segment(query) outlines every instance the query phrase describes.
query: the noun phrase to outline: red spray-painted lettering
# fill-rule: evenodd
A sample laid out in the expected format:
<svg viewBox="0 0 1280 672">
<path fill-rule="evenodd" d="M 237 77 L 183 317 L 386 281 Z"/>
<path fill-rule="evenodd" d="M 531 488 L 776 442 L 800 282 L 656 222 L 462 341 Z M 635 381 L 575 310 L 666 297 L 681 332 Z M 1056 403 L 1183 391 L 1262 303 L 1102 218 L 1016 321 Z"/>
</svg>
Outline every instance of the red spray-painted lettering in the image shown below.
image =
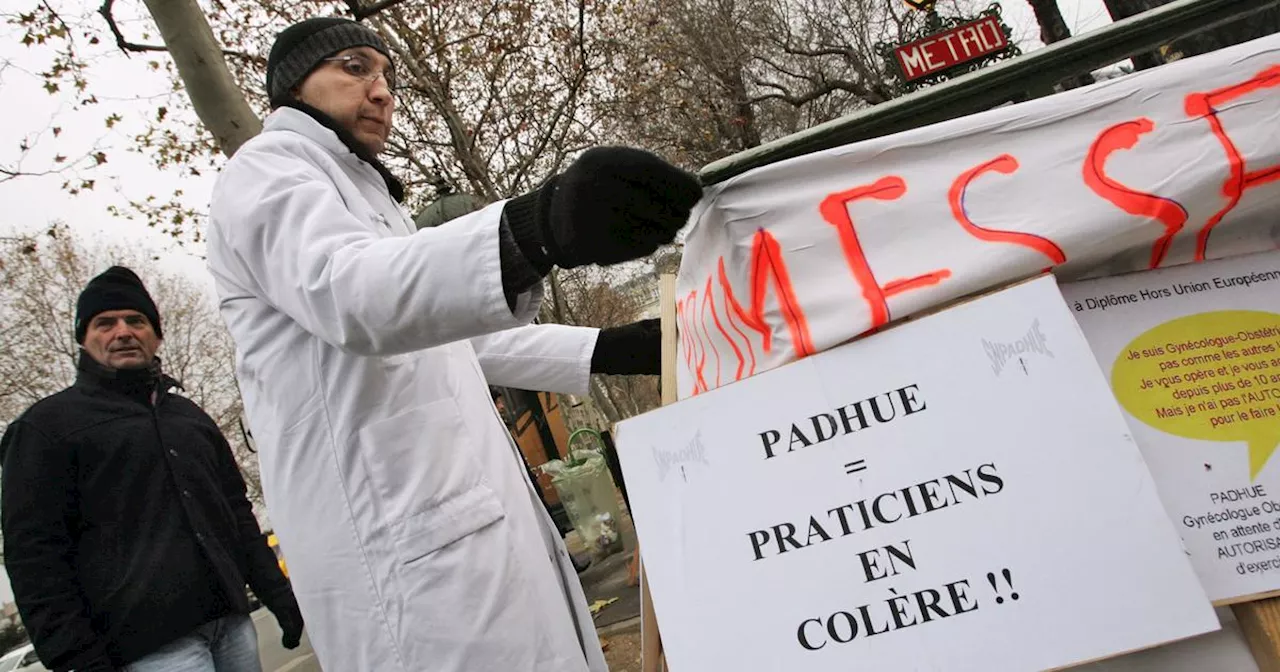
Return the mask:
<svg viewBox="0 0 1280 672">
<path fill-rule="evenodd" d="M 763 314 L 769 280 L 773 281 L 775 291 L 789 336 L 793 343 L 797 359 L 815 353 L 806 317 L 799 303 L 777 240 L 770 232 L 760 228 L 753 239 L 749 270 L 751 300 L 750 311 L 745 310 L 737 300 L 730 285 L 726 282 L 723 286 L 727 303 L 744 325 L 761 334 L 763 351 L 768 352 L 772 347 L 772 334 Z"/>
<path fill-rule="evenodd" d="M 1187 210 L 1177 201 L 1132 189 L 1108 176 L 1105 170 L 1107 161 L 1114 152 L 1132 149 L 1137 145 L 1141 136 L 1152 131 L 1156 125 L 1150 119 L 1141 118 L 1110 127 L 1102 131 L 1091 146 L 1084 163 L 1083 178 L 1086 185 L 1096 193 L 1128 214 L 1156 219 L 1164 226 L 1165 232 L 1154 244 L 1149 264 L 1150 269 L 1156 269 L 1163 263 L 1173 239 L 1182 229 L 1188 218 Z"/>
<path fill-rule="evenodd" d="M 1206 93 L 1191 94 L 1186 98 L 1185 107 L 1187 116 L 1205 118 L 1226 152 L 1230 170 L 1228 178 L 1223 185 L 1222 192 L 1229 202 L 1208 220 L 1197 236 L 1195 261 L 1203 261 L 1206 257 L 1207 242 L 1212 231 L 1230 211 L 1236 207 L 1247 189 L 1280 179 L 1280 166 L 1249 172 L 1243 156 L 1226 132 L 1219 115 L 1219 106 L 1259 90 L 1280 86 L 1280 65 L 1275 65 L 1264 70 L 1250 80 Z"/>
<path fill-rule="evenodd" d="M 1047 257 L 1056 265 L 1063 264 L 1066 260 L 1066 255 L 1057 244 L 1045 237 L 1028 233 L 999 230 L 982 227 L 972 222 L 965 208 L 965 200 L 969 186 L 974 179 L 988 172 L 996 172 L 1007 175 L 1016 171 L 1019 167 L 1018 159 L 1008 154 L 1003 154 L 992 160 L 979 165 L 961 174 L 953 183 L 948 195 L 949 202 L 953 216 L 966 232 L 978 239 L 987 242 L 1002 242 L 1024 246 Z"/>
<path fill-rule="evenodd" d="M 694 378 L 692 395 L 709 390 L 706 378 L 707 350 L 711 352 L 716 367 L 715 378 L 718 387 L 722 382 L 723 361 L 705 319 L 708 312 L 718 332 L 728 343 L 737 362 L 734 379 L 755 374 L 756 356 L 750 339 L 738 325 L 738 321 L 760 334 L 762 348 L 766 353 L 772 349 L 772 334 L 764 316 L 765 303 L 771 280 L 797 359 L 815 352 L 806 316 L 797 299 L 780 247 L 773 235 L 761 228 L 753 239 L 749 280 L 751 297 L 749 309 L 743 307 L 736 297 L 728 280 L 723 258 L 718 259 L 717 272 L 725 301 L 724 313 L 729 324 L 741 339 L 746 349 L 746 354 L 720 320 L 714 296 L 714 275 L 707 278 L 700 304 L 696 290 L 678 304 L 683 346 L 686 350 L 686 364 Z M 698 323 L 702 324 L 702 334 L 697 330 Z M 694 307 L 695 314 L 691 314 L 690 307 Z"/>
<path fill-rule="evenodd" d="M 691 292 L 685 300 L 678 302 L 677 309 L 677 316 L 681 325 L 680 332 L 685 339 L 686 363 L 693 378 L 693 394 L 710 389 L 705 380 L 704 371 L 706 356 L 706 352 L 701 340 L 693 326 L 696 320 L 696 316 L 690 314 L 690 308 L 696 309 L 696 292 Z"/>
<path fill-rule="evenodd" d="M 711 316 L 716 326 L 737 352 L 737 347 L 729 337 L 720 322 L 719 318 L 716 314 L 711 289 L 712 279 L 708 277 L 699 315 L 700 320 L 714 356 L 716 368 L 715 380 L 718 388 L 721 384 L 721 376 L 722 366 L 719 352 L 714 340 L 707 329 L 707 323 L 704 317 L 709 307 Z M 739 352 L 739 360 L 742 357 Z"/>
<path fill-rule="evenodd" d="M 747 362 L 735 339 L 726 331 L 720 321 L 716 312 L 712 286 L 712 278 L 708 277 L 705 291 L 710 300 L 712 312 L 716 325 L 730 345 L 738 362 L 734 376 L 734 380 L 740 380 L 743 376 L 745 366 Z M 751 373 L 754 373 L 755 361 L 754 351 L 749 340 L 743 332 L 736 325 L 731 311 L 726 310 L 726 318 L 732 328 L 743 340 L 750 354 L 751 364 Z M 718 260 L 718 270 L 720 281 L 723 287 L 728 287 L 724 266 L 723 257 Z"/>
<path fill-rule="evenodd" d="M 753 237 L 749 263 L 747 267 L 750 303 L 746 309 L 736 298 L 722 257 L 717 259 L 716 270 L 705 282 L 700 303 L 697 289 L 676 304 L 685 363 L 693 377 L 693 395 L 709 390 L 705 369 L 709 349 L 716 363 L 716 385 L 723 384 L 722 358 L 705 317 L 709 310 L 715 328 L 728 343 L 737 362 L 734 379 L 755 375 L 758 363 L 751 338 L 742 326 L 759 334 L 763 353 L 772 352 L 772 331 L 763 314 L 771 282 L 797 360 L 817 351 L 778 242 L 770 230 L 758 229 Z M 822 218 L 836 229 L 844 259 L 871 312 L 867 332 L 878 330 L 892 319 L 886 299 L 905 292 L 935 286 L 952 276 L 951 269 L 943 268 L 911 278 L 896 279 L 881 286 L 873 273 L 848 208 L 853 201 L 871 199 L 890 202 L 902 198 L 908 189 L 902 177 L 886 176 L 873 183 L 826 195 L 818 207 Z M 1141 118 L 1107 127 L 1094 140 L 1085 158 L 1082 173 L 1084 183 L 1095 193 L 1127 214 L 1153 219 L 1163 224 L 1164 232 L 1153 244 L 1149 266 L 1156 268 L 1164 262 L 1174 237 L 1186 226 L 1188 210 L 1175 200 L 1135 190 L 1106 175 L 1107 161 L 1117 152 L 1136 148 L 1142 136 L 1155 130 L 1151 119 Z M 1245 190 L 1280 180 L 1280 166 L 1251 171 L 1219 118 L 1220 107 L 1245 95 L 1280 85 L 1280 65 L 1276 65 L 1239 84 L 1186 97 L 1186 114 L 1204 118 L 1228 155 L 1229 177 L 1222 187 L 1229 204 L 1208 220 L 1197 236 L 1196 261 L 1203 260 L 1210 232 L 1239 203 Z M 1010 176 L 1021 167 L 1016 158 L 1005 153 L 960 174 L 952 184 L 947 196 L 953 217 L 968 234 L 985 242 L 1018 244 L 1043 255 L 1057 266 L 1068 259 L 1062 247 L 1043 235 L 982 227 L 972 221 L 965 206 L 969 187 L 978 178 L 992 171 Z M 729 329 L 721 319 L 714 294 L 716 274 L 724 297 L 724 316 Z"/>
<path fill-rule="evenodd" d="M 875 329 L 887 323 L 891 317 L 886 298 L 911 290 L 936 285 L 951 275 L 949 270 L 944 269 L 911 278 L 898 279 L 881 286 L 870 267 L 860 242 L 848 209 L 851 202 L 868 198 L 887 201 L 900 199 L 906 193 L 906 183 L 901 177 L 887 176 L 870 185 L 865 185 L 828 195 L 818 207 L 823 219 L 836 228 L 846 262 L 871 312 L 871 328 Z"/>
<path fill-rule="evenodd" d="M 695 390 L 697 388 L 695 370 L 692 361 L 692 347 L 689 338 L 687 326 L 684 319 L 685 309 L 685 305 L 683 299 L 678 299 L 675 301 L 676 307 L 676 318 L 678 335 L 680 340 L 680 350 L 683 355 L 685 366 L 691 375 L 695 375 Z"/>
</svg>

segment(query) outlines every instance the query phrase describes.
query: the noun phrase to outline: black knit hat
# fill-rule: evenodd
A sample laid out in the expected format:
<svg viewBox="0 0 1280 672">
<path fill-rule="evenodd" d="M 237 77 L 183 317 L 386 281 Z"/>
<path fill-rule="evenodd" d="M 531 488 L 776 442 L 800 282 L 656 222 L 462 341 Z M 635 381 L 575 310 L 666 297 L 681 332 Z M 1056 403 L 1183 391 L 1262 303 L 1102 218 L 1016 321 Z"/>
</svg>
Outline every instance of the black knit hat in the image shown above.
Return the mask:
<svg viewBox="0 0 1280 672">
<path fill-rule="evenodd" d="M 391 60 L 388 46 L 377 33 L 360 23 L 339 17 L 316 17 L 291 25 L 279 33 L 270 52 L 267 65 L 266 88 L 273 109 L 291 98 L 291 93 L 323 59 L 349 48 L 363 46 L 374 48 Z"/>
<path fill-rule="evenodd" d="M 94 316 L 106 311 L 131 309 L 140 312 L 148 318 L 157 336 L 163 339 L 159 314 L 156 305 L 138 276 L 131 270 L 122 266 L 113 266 L 91 280 L 80 294 L 77 303 L 75 323 L 75 336 L 78 343 L 83 343 L 90 322 Z"/>
</svg>

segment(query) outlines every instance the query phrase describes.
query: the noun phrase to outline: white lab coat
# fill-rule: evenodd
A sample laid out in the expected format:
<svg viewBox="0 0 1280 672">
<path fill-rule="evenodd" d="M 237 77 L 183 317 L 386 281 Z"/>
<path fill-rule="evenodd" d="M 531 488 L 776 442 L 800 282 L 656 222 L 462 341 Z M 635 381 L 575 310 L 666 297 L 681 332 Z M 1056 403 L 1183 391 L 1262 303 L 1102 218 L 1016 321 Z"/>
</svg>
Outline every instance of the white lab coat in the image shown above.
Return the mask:
<svg viewBox="0 0 1280 672">
<path fill-rule="evenodd" d="M 597 330 L 553 325 L 528 326 L 542 297 L 540 288 L 522 296 L 514 316 L 504 297 L 499 270 L 499 202 L 441 227 L 416 232 L 374 168 L 351 153 L 332 132 L 302 112 L 286 108 L 269 115 L 262 134 L 246 143 L 228 162 L 214 189 L 207 251 L 224 318 L 237 346 L 237 375 L 259 454 L 267 511 L 277 532 L 318 660 L 327 672 L 604 672 L 607 668 L 576 573 L 549 517 L 536 497 L 510 436 L 495 411 L 486 384 L 572 393 L 585 392 Z"/>
</svg>

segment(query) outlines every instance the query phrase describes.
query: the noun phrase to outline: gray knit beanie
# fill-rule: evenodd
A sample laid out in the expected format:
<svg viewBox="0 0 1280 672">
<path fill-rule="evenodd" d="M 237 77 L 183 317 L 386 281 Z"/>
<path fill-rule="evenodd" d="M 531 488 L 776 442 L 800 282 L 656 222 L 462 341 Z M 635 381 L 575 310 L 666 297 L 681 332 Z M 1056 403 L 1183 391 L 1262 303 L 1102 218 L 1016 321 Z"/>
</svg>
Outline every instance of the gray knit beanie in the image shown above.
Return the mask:
<svg viewBox="0 0 1280 672">
<path fill-rule="evenodd" d="M 266 88 L 273 109 L 292 97 L 291 91 L 300 84 L 306 76 L 326 58 L 346 49 L 361 46 L 368 46 L 391 58 L 387 45 L 374 31 L 357 22 L 337 17 L 315 17 L 292 25 L 279 33 L 269 55 L 267 67 Z"/>
</svg>

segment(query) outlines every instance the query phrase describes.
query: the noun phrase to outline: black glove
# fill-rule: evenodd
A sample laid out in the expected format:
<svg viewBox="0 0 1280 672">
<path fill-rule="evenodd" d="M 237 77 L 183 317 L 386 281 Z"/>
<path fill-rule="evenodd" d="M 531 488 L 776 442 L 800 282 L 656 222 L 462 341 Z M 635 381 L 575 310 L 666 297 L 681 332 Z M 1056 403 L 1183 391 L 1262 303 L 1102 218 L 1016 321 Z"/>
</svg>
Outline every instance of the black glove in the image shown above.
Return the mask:
<svg viewBox="0 0 1280 672">
<path fill-rule="evenodd" d="M 642 374 L 657 375 L 661 374 L 661 328 L 659 319 L 650 319 L 619 327 L 601 329 L 598 336 L 591 362 L 591 373 L 627 375 Z"/>
<path fill-rule="evenodd" d="M 703 193 L 698 178 L 647 152 L 627 147 L 598 147 L 585 152 L 561 174 L 553 177 L 535 192 L 510 200 L 504 208 L 504 218 L 526 259 L 543 275 L 554 265 L 567 269 L 590 264 L 609 265 L 649 256 L 660 246 L 672 242 Z"/>
<path fill-rule="evenodd" d="M 282 644 L 285 649 L 296 649 L 300 644 L 304 628 L 304 620 L 295 597 L 290 589 L 275 597 L 266 605 L 275 617 L 282 632 Z"/>
</svg>

